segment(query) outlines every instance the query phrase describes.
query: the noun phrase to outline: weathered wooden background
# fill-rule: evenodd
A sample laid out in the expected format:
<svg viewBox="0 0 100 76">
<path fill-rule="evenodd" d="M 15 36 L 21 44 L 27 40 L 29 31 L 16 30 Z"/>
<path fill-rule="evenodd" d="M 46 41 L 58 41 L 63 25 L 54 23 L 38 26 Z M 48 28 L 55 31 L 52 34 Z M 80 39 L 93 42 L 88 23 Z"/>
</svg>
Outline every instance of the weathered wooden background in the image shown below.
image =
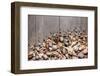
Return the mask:
<svg viewBox="0 0 100 76">
<path fill-rule="evenodd" d="M 61 32 L 66 31 L 66 32 L 70 30 L 71 31 L 74 29 L 78 29 L 76 30 L 81 31 L 85 30 L 87 33 L 88 18 L 86 17 L 78 17 L 64 16 L 49 16 L 35 15 L 28 15 L 28 40 L 29 44 L 33 44 L 31 43 L 36 42 L 37 44 L 38 40 L 41 41 L 47 36 L 51 33 L 49 32 L 56 33 L 54 32 L 59 32 L 60 29 Z"/>
</svg>

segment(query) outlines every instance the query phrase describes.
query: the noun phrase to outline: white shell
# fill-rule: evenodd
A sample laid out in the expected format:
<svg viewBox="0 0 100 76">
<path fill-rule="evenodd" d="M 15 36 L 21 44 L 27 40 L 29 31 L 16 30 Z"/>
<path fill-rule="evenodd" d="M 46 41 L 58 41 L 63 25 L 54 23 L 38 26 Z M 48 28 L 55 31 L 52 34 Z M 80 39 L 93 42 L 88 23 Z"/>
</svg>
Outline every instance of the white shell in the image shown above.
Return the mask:
<svg viewBox="0 0 100 76">
<path fill-rule="evenodd" d="M 49 50 L 52 51 L 53 50 L 52 47 L 49 47 Z"/>
<path fill-rule="evenodd" d="M 58 49 L 57 48 L 57 45 L 53 45 L 52 48 L 54 50 Z"/>
<path fill-rule="evenodd" d="M 62 47 L 64 45 L 60 42 L 58 42 L 58 47 Z"/>
<path fill-rule="evenodd" d="M 60 37 L 60 41 L 62 42 L 64 40 L 63 37 Z"/>
</svg>

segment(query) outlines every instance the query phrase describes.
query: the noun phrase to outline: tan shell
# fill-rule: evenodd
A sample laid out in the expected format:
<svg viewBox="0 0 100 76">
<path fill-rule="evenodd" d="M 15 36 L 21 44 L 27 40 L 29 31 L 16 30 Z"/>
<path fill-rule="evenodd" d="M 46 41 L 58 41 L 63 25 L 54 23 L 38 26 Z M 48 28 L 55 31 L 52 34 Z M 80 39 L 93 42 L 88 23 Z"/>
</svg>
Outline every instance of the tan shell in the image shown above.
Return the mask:
<svg viewBox="0 0 100 76">
<path fill-rule="evenodd" d="M 83 54 L 87 54 L 88 53 L 88 49 L 87 48 L 82 51 Z"/>
</svg>

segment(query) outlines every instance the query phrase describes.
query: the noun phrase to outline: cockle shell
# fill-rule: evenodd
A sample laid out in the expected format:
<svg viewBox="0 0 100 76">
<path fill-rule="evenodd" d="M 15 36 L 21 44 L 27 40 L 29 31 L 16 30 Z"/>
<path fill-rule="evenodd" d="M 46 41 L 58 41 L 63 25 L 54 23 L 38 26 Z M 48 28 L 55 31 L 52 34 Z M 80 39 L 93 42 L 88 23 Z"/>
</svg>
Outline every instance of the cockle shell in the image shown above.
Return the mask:
<svg viewBox="0 0 100 76">
<path fill-rule="evenodd" d="M 40 58 L 45 54 L 41 53 L 39 54 L 38 54 Z"/>
<path fill-rule="evenodd" d="M 62 47 L 64 45 L 60 42 L 58 42 L 58 47 Z"/>
<path fill-rule="evenodd" d="M 28 59 L 32 59 L 33 57 L 33 51 L 29 51 L 28 54 Z"/>
<path fill-rule="evenodd" d="M 71 48 L 71 46 L 67 48 L 69 56 L 70 55 L 76 55 L 75 50 L 74 52 L 73 48 Z"/>
<path fill-rule="evenodd" d="M 49 51 L 52 51 L 54 49 L 51 47 L 49 47 Z"/>
<path fill-rule="evenodd" d="M 83 58 L 84 56 L 84 55 L 81 51 L 78 55 L 79 58 Z"/>
<path fill-rule="evenodd" d="M 60 41 L 62 42 L 64 40 L 63 37 L 60 37 Z"/>
<path fill-rule="evenodd" d="M 81 50 L 85 49 L 85 45 L 81 45 L 79 49 L 79 50 L 83 51 Z"/>
</svg>

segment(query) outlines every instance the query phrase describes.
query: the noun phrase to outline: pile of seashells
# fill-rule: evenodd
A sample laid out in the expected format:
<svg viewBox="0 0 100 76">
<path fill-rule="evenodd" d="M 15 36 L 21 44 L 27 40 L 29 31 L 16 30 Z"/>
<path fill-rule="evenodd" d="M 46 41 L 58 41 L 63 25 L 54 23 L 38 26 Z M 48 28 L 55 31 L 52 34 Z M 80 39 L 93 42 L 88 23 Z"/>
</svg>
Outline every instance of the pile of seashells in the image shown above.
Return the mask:
<svg viewBox="0 0 100 76">
<path fill-rule="evenodd" d="M 35 44 L 29 46 L 28 55 L 28 60 L 56 60 L 71 59 L 79 59 L 88 58 L 88 46 L 87 35 L 84 31 L 79 33 L 80 32 L 75 31 L 77 32 L 73 31 L 75 32 L 67 32 L 61 33 L 63 32 L 55 33 L 50 33 L 50 35 L 40 43 L 39 41 L 37 45 Z"/>
</svg>

